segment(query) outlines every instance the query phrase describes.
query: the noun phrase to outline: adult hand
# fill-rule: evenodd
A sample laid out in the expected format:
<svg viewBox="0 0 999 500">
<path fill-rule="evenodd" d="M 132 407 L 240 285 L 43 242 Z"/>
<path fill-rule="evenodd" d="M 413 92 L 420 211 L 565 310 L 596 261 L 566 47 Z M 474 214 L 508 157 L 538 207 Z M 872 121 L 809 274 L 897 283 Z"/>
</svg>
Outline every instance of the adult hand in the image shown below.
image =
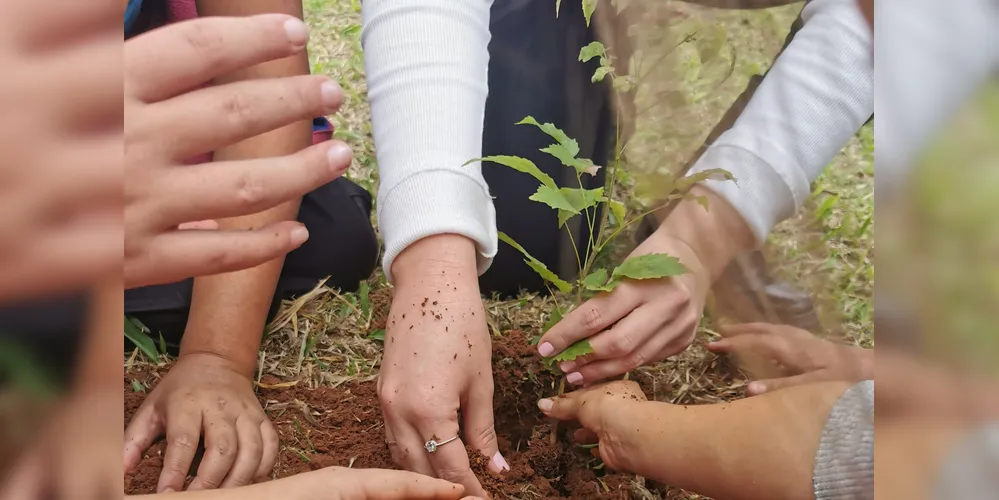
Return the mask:
<svg viewBox="0 0 999 500">
<path fill-rule="evenodd" d="M 324 76 L 312 76 L 240 82 L 194 90 L 229 72 L 304 51 L 308 36 L 305 24 L 293 17 L 275 14 L 241 18 L 209 17 L 168 26 L 126 41 L 125 49 L 125 234 L 125 274 L 127 288 L 177 281 L 192 276 L 213 274 L 251 267 L 271 260 L 301 245 L 309 237 L 306 228 L 297 222 L 283 222 L 248 231 L 178 230 L 181 224 L 257 213 L 298 197 L 342 174 L 350 164 L 351 152 L 343 142 L 329 141 L 285 157 L 183 166 L 184 160 L 289 124 L 336 111 L 342 102 L 342 89 Z"/>
<path fill-rule="evenodd" d="M 413 472 L 393 470 L 373 469 L 356 469 L 337 467 L 330 467 L 259 485 L 275 493 L 270 496 L 264 496 L 260 498 L 287 498 L 295 500 L 395 500 L 399 499 L 428 500 L 457 500 L 463 497 L 464 487 L 444 480 L 427 477 Z"/>
<path fill-rule="evenodd" d="M 181 491 L 203 434 L 205 453 L 189 490 L 194 490 L 241 486 L 267 478 L 276 461 L 279 450 L 278 434 L 254 395 L 252 381 L 236 369 L 232 363 L 215 355 L 192 353 L 180 358 L 145 400 L 133 417 L 124 434 L 124 464 L 126 473 L 134 470 L 146 449 L 157 439 L 165 434 L 167 446 L 164 457 L 164 466 L 157 488 L 158 492 Z"/>
<path fill-rule="evenodd" d="M 537 403 L 544 415 L 560 420 L 577 422 L 583 427 L 574 432 L 573 437 L 576 442 L 585 445 L 598 444 L 591 454 L 598 457 L 611 469 L 617 471 L 632 471 L 632 465 L 629 460 L 636 455 L 628 445 L 630 428 L 633 424 L 628 416 L 634 414 L 627 409 L 633 404 L 647 401 L 646 397 L 635 381 L 615 381 L 568 393 L 552 399 L 542 399 Z"/>
<path fill-rule="evenodd" d="M 386 437 L 395 462 L 406 469 L 464 485 L 468 494 L 484 498 L 486 494 L 470 467 L 465 444 L 491 458 L 490 469 L 497 473 L 510 467 L 499 452 L 493 422 L 493 383 L 491 369 L 491 344 L 478 287 L 474 243 L 461 236 L 441 235 L 426 238 L 410 246 L 396 258 L 393 267 L 396 286 L 386 332 L 385 350 L 378 387 L 386 428 Z M 464 438 L 442 446 L 432 454 L 423 445 L 430 440 L 442 441 L 460 435 Z"/>
<path fill-rule="evenodd" d="M 602 293 L 569 313 L 558 323 L 542 336 L 537 350 L 544 357 L 554 356 L 577 341 L 588 339 L 594 353 L 560 364 L 560 369 L 567 374 L 567 381 L 573 384 L 589 385 L 627 372 L 646 364 L 659 361 L 686 349 L 693 340 L 710 284 L 710 276 L 693 250 L 683 241 L 660 229 L 637 247 L 630 257 L 654 253 L 665 253 L 679 259 L 689 272 L 672 278 L 643 280 L 626 280 L 609 293 Z"/>
<path fill-rule="evenodd" d="M 0 4 L 0 129 L 0 302 L 15 298 L 28 299 L 51 293 L 82 290 L 106 275 L 120 271 L 122 252 L 122 104 L 121 11 L 97 2 L 6 0 Z"/>
<path fill-rule="evenodd" d="M 751 352 L 763 356 L 782 365 L 787 371 L 787 376 L 766 380 L 751 381 L 746 392 L 751 396 L 792 386 L 823 381 L 857 381 L 874 379 L 874 350 L 839 344 L 817 337 L 809 332 L 792 326 L 763 323 L 749 323 L 721 328 L 723 339 L 708 344 L 708 349 L 716 353 L 730 353 Z"/>
</svg>

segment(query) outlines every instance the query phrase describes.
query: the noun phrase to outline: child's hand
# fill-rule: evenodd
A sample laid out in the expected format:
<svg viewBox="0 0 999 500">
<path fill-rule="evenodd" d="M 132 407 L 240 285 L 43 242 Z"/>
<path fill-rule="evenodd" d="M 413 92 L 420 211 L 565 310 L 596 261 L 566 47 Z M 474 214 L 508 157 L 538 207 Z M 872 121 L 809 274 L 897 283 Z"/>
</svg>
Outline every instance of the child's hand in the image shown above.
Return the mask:
<svg viewBox="0 0 999 500">
<path fill-rule="evenodd" d="M 636 382 L 630 381 L 616 381 L 569 393 L 553 399 L 543 399 L 538 402 L 538 406 L 547 416 L 562 420 L 577 421 L 584 427 L 576 431 L 573 437 L 578 444 L 599 444 L 591 452 L 603 460 L 608 468 L 618 471 L 630 471 L 634 470 L 629 460 L 637 455 L 628 446 L 624 427 L 628 420 L 627 415 L 632 414 L 625 406 L 647 402 L 647 398 Z"/>
</svg>

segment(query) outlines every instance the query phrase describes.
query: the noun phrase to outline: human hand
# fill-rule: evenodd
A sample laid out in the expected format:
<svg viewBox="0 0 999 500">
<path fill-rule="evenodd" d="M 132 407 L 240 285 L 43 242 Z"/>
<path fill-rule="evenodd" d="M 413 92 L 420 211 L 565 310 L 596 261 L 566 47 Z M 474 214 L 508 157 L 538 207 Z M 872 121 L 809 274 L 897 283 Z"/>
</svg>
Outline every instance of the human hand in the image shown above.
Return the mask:
<svg viewBox="0 0 999 500">
<path fill-rule="evenodd" d="M 470 467 L 465 444 L 491 458 L 490 469 L 497 473 L 510 468 L 499 452 L 493 422 L 493 384 L 491 368 L 491 345 L 478 288 L 474 243 L 461 236 L 443 235 L 430 237 L 413 244 L 397 257 L 393 266 L 396 286 L 386 332 L 385 348 L 378 388 L 386 429 L 386 436 L 394 461 L 406 469 L 464 485 L 469 494 L 485 498 L 485 492 Z M 442 446 L 434 453 L 428 453 L 423 444 L 430 440 L 442 441 L 460 434 L 463 438 Z"/>
<path fill-rule="evenodd" d="M 788 371 L 785 377 L 750 382 L 746 392 L 751 396 L 792 386 L 823 381 L 857 381 L 874 379 L 874 350 L 839 344 L 819 338 L 804 330 L 790 326 L 764 323 L 750 323 L 721 327 L 723 339 L 707 344 L 708 349 L 716 353 L 729 353 L 752 352 L 765 357 L 782 365 Z"/>
<path fill-rule="evenodd" d="M 665 253 L 677 258 L 689 270 L 686 274 L 666 279 L 632 280 L 626 279 L 611 292 L 602 293 L 569 313 L 539 339 L 538 352 L 545 357 L 554 356 L 577 341 L 588 339 L 594 353 L 560 364 L 560 369 L 567 374 L 566 381 L 578 385 L 589 385 L 627 372 L 646 364 L 659 361 L 686 349 L 694 338 L 710 283 L 710 276 L 691 247 L 681 240 L 660 229 L 635 249 L 629 257 L 655 253 Z"/>
<path fill-rule="evenodd" d="M 648 401 L 646 397 L 635 381 L 615 381 L 567 393 L 559 397 L 539 400 L 538 406 L 545 415 L 560 420 L 578 422 L 583 428 L 574 432 L 573 439 L 578 443 L 586 445 L 598 444 L 591 452 L 598 457 L 611 469 L 617 471 L 634 471 L 630 459 L 636 455 L 630 448 L 626 426 L 631 425 L 628 417 L 634 413 L 627 408 L 634 404 Z"/>
<path fill-rule="evenodd" d="M 16 298 L 27 299 L 58 292 L 80 291 L 107 275 L 120 271 L 122 251 L 122 104 L 121 11 L 98 2 L 6 0 L 0 4 L 0 129 L 0 301 Z"/>
<path fill-rule="evenodd" d="M 287 498 L 293 500 L 394 500 L 399 499 L 456 500 L 461 499 L 465 489 L 462 485 L 407 471 L 376 469 L 357 469 L 337 467 L 329 467 L 262 484 L 274 494 L 260 498 Z"/>
<path fill-rule="evenodd" d="M 28 500 L 53 499 L 96 500 L 111 498 L 122 486 L 122 479 L 116 466 L 120 428 L 108 414 L 109 408 L 116 408 L 124 404 L 120 390 L 101 391 L 89 389 L 85 392 L 74 392 L 57 410 L 46 426 L 42 436 L 34 440 L 0 486 L 0 500 Z"/>
<path fill-rule="evenodd" d="M 331 140 L 286 157 L 183 166 L 186 159 L 290 124 L 334 112 L 342 103 L 342 90 L 323 75 L 247 81 L 193 90 L 218 77 L 239 69 L 302 52 L 307 41 L 307 29 L 300 20 L 285 15 L 266 15 L 241 18 L 209 17 L 168 26 L 126 41 L 125 48 L 125 212 L 125 275 L 127 288 L 177 281 L 189 277 L 227 272 L 255 266 L 280 256 L 301 245 L 309 237 L 304 225 L 287 221 L 248 231 L 178 230 L 182 224 L 257 213 L 296 198 L 342 174 L 350 164 L 351 152 L 344 143 Z"/>
<path fill-rule="evenodd" d="M 124 434 L 124 465 L 126 474 L 134 470 L 146 449 L 164 433 L 167 445 L 164 458 L 164 466 L 157 488 L 158 492 L 181 491 L 183 487 L 203 433 L 205 453 L 189 490 L 194 490 L 232 487 L 244 485 L 267 478 L 276 461 L 279 450 L 278 434 L 260 406 L 254 394 L 251 380 L 237 370 L 229 361 L 211 354 L 190 353 L 181 357 L 145 400 L 133 417 Z"/>
</svg>

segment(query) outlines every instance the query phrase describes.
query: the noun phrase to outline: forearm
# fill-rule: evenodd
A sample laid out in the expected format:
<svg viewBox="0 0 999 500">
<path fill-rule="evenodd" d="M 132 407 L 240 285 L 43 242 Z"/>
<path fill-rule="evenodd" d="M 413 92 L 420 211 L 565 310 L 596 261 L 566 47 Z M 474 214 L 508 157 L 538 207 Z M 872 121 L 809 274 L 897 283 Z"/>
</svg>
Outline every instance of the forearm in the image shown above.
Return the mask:
<svg viewBox="0 0 999 500">
<path fill-rule="evenodd" d="M 810 184 L 874 112 L 872 35 L 854 0 L 813 0 L 803 9 L 804 26 L 776 61 L 734 125 L 714 142 L 691 169 L 691 173 L 713 168 L 721 168 L 732 172 L 738 181 L 708 181 L 704 184 L 727 200 L 743 217 L 753 232 L 757 243 L 762 243 L 776 223 L 793 215 L 810 194 Z"/>
<path fill-rule="evenodd" d="M 283 265 L 283 257 L 245 271 L 195 279 L 191 309 L 181 353 L 208 352 L 223 356 L 237 364 L 247 375 L 253 372 L 266 318 Z M 311 146 L 311 122 L 300 122 L 238 143 L 215 152 L 213 161 L 229 161 L 282 156 L 295 153 Z M 302 17 L 301 1 L 295 0 L 198 0 L 199 15 L 245 16 L 270 12 L 282 13 Z M 243 80 L 303 75 L 309 73 L 308 56 L 304 52 L 297 56 L 256 66 L 230 74 L 216 80 L 217 84 Z M 296 218 L 300 200 L 295 200 L 260 213 L 218 221 L 220 229 L 247 229 Z"/>
<path fill-rule="evenodd" d="M 79 357 L 77 373 L 73 385 L 77 394 L 109 391 L 116 392 L 121 372 L 121 353 L 123 349 L 123 337 L 116 333 L 121 324 L 124 310 L 121 280 L 112 280 L 95 287 L 92 293 L 86 328 L 86 336 Z"/>
<path fill-rule="evenodd" d="M 778 498 L 809 499 L 813 497 L 813 466 L 821 435 L 831 408 L 849 385 L 845 383 L 824 383 L 795 387 L 729 403 L 698 406 L 677 406 L 654 402 L 639 403 L 636 410 L 629 414 L 624 449 L 633 451 L 633 459 L 628 459 L 631 471 L 660 482 L 717 498 Z"/>
<path fill-rule="evenodd" d="M 390 281 L 395 282 L 395 259 L 411 245 L 430 236 L 445 234 L 460 235 L 475 243 L 476 269 L 480 273 L 485 271 L 498 248 L 494 207 L 479 164 L 463 166 L 468 160 L 481 156 L 483 125 L 487 87 L 490 0 L 411 0 L 403 3 L 390 0 L 368 0 L 363 3 L 365 25 L 363 39 L 373 131 L 379 165 L 378 222 L 386 247 L 383 266 Z"/>
</svg>

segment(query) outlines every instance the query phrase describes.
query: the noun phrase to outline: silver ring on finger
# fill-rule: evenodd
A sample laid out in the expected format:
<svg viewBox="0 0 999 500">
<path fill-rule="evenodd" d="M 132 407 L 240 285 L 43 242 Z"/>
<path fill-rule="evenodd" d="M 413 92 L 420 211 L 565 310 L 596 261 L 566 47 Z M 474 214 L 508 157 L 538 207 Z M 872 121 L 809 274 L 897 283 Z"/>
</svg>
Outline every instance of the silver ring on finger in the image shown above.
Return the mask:
<svg viewBox="0 0 999 500">
<path fill-rule="evenodd" d="M 452 442 L 458 439 L 457 435 L 453 437 L 442 441 L 438 441 L 436 436 L 429 440 L 424 444 L 424 447 L 428 453 L 432 454 L 436 452 L 438 448 L 442 446 Z"/>
</svg>

